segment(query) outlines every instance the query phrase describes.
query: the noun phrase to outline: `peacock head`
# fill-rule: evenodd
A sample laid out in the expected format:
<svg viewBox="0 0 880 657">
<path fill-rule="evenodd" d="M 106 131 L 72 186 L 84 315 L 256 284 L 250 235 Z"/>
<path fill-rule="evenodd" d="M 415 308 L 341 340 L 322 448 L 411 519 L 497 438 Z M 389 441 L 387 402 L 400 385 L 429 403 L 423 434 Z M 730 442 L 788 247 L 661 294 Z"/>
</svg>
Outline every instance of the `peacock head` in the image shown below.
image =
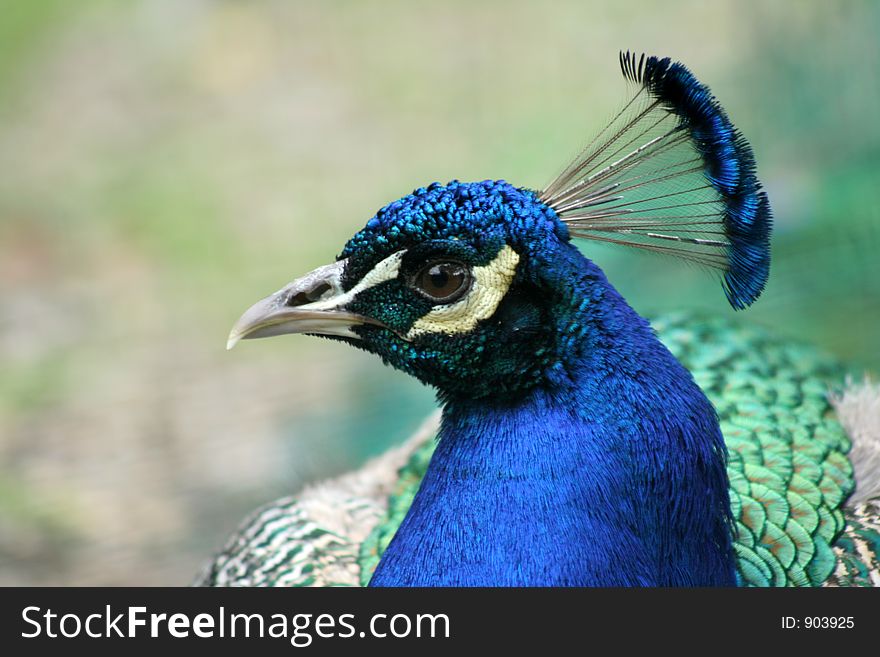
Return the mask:
<svg viewBox="0 0 880 657">
<path fill-rule="evenodd" d="M 387 363 L 435 386 L 444 396 L 477 398 L 525 390 L 561 374 L 572 351 L 590 344 L 589 324 L 583 317 L 603 310 L 604 275 L 571 244 L 572 237 L 616 243 L 687 260 L 721 272 L 724 291 L 734 308 L 744 308 L 758 297 L 769 275 L 770 206 L 755 177 L 752 152 L 709 91 L 680 63 L 621 54 L 623 75 L 637 86 L 635 95 L 591 144 L 545 190 L 533 191 L 501 181 L 433 183 L 384 207 L 347 243 L 335 262 L 305 275 L 251 307 L 232 328 L 228 347 L 243 339 L 291 333 L 318 334 L 345 341 L 377 354 Z"/>
<path fill-rule="evenodd" d="M 230 346 L 240 338 L 262 337 L 282 333 L 314 333 L 341 339 L 379 355 L 386 362 L 449 394 L 474 397 L 528 387 L 541 378 L 556 350 L 557 335 L 553 330 L 556 281 L 547 280 L 558 270 L 556 252 L 569 244 L 569 231 L 553 210 L 539 200 L 535 192 L 519 189 L 501 180 L 467 183 L 453 181 L 445 185 L 432 184 L 384 207 L 347 243 L 335 263 L 310 272 L 250 308 L 231 332 Z"/>
</svg>

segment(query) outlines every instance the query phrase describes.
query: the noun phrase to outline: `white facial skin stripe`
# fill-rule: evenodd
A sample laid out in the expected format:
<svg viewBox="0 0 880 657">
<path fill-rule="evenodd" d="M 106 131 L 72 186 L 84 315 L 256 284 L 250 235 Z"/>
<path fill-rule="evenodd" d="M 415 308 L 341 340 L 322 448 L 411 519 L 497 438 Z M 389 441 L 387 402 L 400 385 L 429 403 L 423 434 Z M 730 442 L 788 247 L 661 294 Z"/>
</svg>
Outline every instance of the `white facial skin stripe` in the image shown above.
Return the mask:
<svg viewBox="0 0 880 657">
<path fill-rule="evenodd" d="M 427 333 L 439 333 L 452 334 L 468 332 L 474 328 L 478 322 L 492 316 L 509 288 L 514 277 L 519 256 L 510 246 L 505 245 L 492 262 L 485 266 L 472 268 L 473 281 L 471 289 L 463 298 L 452 304 L 435 306 L 428 313 L 413 324 L 406 336 L 410 340 L 419 335 Z"/>
<path fill-rule="evenodd" d="M 402 250 L 394 253 L 380 262 L 369 272 L 351 289 L 343 294 L 300 306 L 301 309 L 318 310 L 330 310 L 344 306 L 362 292 L 383 282 L 394 279 L 398 276 L 402 259 L 407 250 Z"/>
</svg>

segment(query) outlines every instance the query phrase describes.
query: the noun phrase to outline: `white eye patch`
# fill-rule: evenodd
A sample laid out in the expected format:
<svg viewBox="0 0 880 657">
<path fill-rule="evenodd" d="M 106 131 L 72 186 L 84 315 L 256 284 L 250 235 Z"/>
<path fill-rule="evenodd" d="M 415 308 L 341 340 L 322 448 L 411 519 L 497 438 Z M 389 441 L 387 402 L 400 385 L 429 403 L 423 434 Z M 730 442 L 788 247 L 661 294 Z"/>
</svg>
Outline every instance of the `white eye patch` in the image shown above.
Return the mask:
<svg viewBox="0 0 880 657">
<path fill-rule="evenodd" d="M 410 340 L 417 336 L 428 333 L 439 333 L 452 334 L 468 332 L 474 328 L 478 322 L 492 316 L 509 288 L 514 276 L 520 256 L 509 246 L 505 245 L 492 262 L 484 266 L 472 268 L 473 283 L 469 292 L 457 302 L 447 305 L 438 305 L 413 324 L 405 337 Z"/>
</svg>

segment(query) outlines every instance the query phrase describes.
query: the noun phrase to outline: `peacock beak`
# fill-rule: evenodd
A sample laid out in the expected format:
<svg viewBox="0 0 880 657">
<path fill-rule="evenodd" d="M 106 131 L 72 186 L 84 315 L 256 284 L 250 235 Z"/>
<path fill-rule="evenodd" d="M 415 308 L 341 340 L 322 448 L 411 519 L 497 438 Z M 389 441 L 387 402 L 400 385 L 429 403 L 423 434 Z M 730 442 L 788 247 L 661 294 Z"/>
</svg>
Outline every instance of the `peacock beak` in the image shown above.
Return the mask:
<svg viewBox="0 0 880 657">
<path fill-rule="evenodd" d="M 305 333 L 360 338 L 352 329 L 353 326 L 367 324 L 382 325 L 373 319 L 346 311 L 344 306 L 352 299 L 352 294 L 343 292 L 341 280 L 346 261 L 342 260 L 318 268 L 289 284 L 277 292 L 259 301 L 248 309 L 234 325 L 228 337 L 227 349 L 231 349 L 239 340 L 268 337 L 285 334 Z"/>
</svg>

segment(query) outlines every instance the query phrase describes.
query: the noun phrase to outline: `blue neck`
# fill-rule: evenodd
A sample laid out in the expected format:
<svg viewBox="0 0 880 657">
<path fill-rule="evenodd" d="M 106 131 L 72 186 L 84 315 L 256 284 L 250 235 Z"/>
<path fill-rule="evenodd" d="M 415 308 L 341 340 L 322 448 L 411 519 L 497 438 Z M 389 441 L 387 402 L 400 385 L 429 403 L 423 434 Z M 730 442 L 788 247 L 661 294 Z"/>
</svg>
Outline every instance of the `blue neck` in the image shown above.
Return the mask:
<svg viewBox="0 0 880 657">
<path fill-rule="evenodd" d="M 514 400 L 450 400 L 445 407 L 439 443 L 412 507 L 382 558 L 370 584 L 374 586 L 488 586 L 499 585 L 662 586 L 733 585 L 735 581 L 724 445 L 713 408 L 690 376 L 595 268 L 580 294 L 591 300 L 587 310 L 563 314 L 559 330 L 579 326 L 580 338 L 545 383 Z"/>
</svg>

